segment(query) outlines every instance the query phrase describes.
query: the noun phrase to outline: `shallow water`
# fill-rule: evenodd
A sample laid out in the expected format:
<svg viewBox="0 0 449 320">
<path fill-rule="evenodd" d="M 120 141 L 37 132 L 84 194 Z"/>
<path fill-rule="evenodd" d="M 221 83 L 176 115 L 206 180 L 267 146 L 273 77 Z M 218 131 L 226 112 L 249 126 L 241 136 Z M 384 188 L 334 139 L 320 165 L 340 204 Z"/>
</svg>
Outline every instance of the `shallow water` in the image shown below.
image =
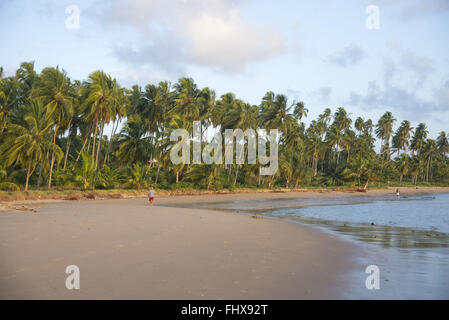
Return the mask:
<svg viewBox="0 0 449 320">
<path fill-rule="evenodd" d="M 372 223 L 379 225 L 397 227 L 404 227 L 422 230 L 435 231 L 449 234 L 449 194 L 437 194 L 433 195 L 422 195 L 396 198 L 391 196 L 387 197 L 363 197 L 349 200 L 344 198 L 340 199 L 344 204 L 338 204 L 335 200 L 331 198 L 316 205 L 301 207 L 286 208 L 272 211 L 271 214 L 276 215 L 291 216 L 304 218 L 356 223 Z"/>
<path fill-rule="evenodd" d="M 437 194 L 423 196 L 403 197 L 364 197 L 356 199 L 344 199 L 337 200 L 332 198 L 312 204 L 268 210 L 264 214 L 307 224 L 312 224 L 330 232 L 341 234 L 347 238 L 364 243 L 365 256 L 359 260 L 359 264 L 364 265 L 376 264 L 381 272 L 381 290 L 364 290 L 363 285 L 366 275 L 361 272 L 353 273 L 354 281 L 350 282 L 350 288 L 344 297 L 353 298 L 399 299 L 449 299 L 449 194 Z M 302 200 L 294 200 L 299 204 Z"/>
</svg>

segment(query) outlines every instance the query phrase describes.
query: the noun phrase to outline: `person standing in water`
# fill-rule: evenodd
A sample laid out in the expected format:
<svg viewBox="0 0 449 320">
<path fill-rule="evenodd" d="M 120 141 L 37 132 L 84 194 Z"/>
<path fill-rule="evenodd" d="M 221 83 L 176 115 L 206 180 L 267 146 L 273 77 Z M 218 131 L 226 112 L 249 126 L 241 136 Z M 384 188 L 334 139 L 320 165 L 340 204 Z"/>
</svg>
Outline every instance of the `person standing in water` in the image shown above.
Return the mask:
<svg viewBox="0 0 449 320">
<path fill-rule="evenodd" d="M 149 202 L 150 202 L 152 206 L 154 201 L 154 196 L 155 192 L 153 188 L 154 187 L 150 187 L 149 194 L 148 193 L 149 198 Z"/>
</svg>

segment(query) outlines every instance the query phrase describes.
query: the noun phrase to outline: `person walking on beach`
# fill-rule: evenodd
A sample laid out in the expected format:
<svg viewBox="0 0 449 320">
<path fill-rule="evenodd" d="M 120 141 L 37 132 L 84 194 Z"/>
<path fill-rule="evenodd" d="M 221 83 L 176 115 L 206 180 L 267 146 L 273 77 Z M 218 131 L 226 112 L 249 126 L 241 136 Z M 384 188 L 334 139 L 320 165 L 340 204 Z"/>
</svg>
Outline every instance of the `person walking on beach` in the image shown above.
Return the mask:
<svg viewBox="0 0 449 320">
<path fill-rule="evenodd" d="M 149 198 L 149 202 L 150 202 L 152 206 L 154 201 L 154 196 L 155 192 L 153 188 L 154 187 L 150 187 L 149 194 L 148 193 Z"/>
<path fill-rule="evenodd" d="M 396 195 L 399 200 L 400 197 L 400 192 L 398 187 L 396 190 Z"/>
</svg>

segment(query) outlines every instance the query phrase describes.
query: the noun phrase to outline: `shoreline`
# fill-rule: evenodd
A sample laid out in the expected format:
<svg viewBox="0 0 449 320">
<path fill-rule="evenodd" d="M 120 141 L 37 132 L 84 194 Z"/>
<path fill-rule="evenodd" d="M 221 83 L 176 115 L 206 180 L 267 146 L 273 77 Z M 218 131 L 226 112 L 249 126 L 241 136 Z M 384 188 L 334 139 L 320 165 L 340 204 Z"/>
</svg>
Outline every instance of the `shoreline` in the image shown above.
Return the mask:
<svg viewBox="0 0 449 320">
<path fill-rule="evenodd" d="M 146 199 L 132 199 L 52 202 L 38 209 L 36 214 L 22 213 L 3 213 L 0 217 L 0 238 L 2 245 L 0 253 L 0 299 L 7 299 L 261 299 L 333 299 L 345 297 L 345 289 L 360 248 L 338 237 L 304 225 L 272 219 L 254 219 L 250 216 L 227 212 L 161 206 L 148 206 Z M 81 273 L 81 290 L 66 290 L 65 285 L 65 266 L 74 264 L 78 265 Z M 178 197 L 170 197 L 162 201 L 183 201 Z"/>
<path fill-rule="evenodd" d="M 371 196 L 394 195 L 397 188 L 401 190 L 401 195 L 419 195 L 435 193 L 449 193 L 449 187 L 419 187 L 419 190 L 412 187 L 387 187 L 389 188 L 369 189 L 365 192 L 360 192 L 355 189 L 348 188 L 342 189 L 280 189 L 276 190 L 266 189 L 238 189 L 233 191 L 223 190 L 214 191 L 200 190 L 178 190 L 174 191 L 156 190 L 156 200 L 176 198 L 180 198 L 199 199 L 203 200 L 208 197 L 218 197 L 226 201 L 229 199 L 235 200 L 265 198 L 305 198 L 326 197 L 333 196 L 337 197 L 356 196 Z M 103 190 L 91 192 L 77 192 L 75 196 L 71 196 L 71 193 L 60 193 L 50 194 L 45 197 L 29 199 L 13 199 L 6 197 L 0 197 L 0 204 L 3 204 L 4 208 L 18 203 L 22 204 L 31 203 L 73 202 L 81 201 L 121 199 L 137 199 L 147 197 L 147 191 L 140 191 L 134 190 L 123 192 L 123 190 L 114 190 L 106 192 Z"/>
<path fill-rule="evenodd" d="M 44 189 L 40 190 L 18 191 L 8 191 L 0 190 L 0 201 L 6 202 L 20 200 L 81 200 L 104 199 L 113 199 L 132 198 L 146 196 L 148 191 L 147 189 L 101 189 L 89 190 L 59 189 L 55 188 L 50 190 Z M 415 187 L 405 186 L 394 186 L 375 187 L 364 190 L 353 187 L 339 187 L 293 188 L 260 189 L 254 188 L 244 188 L 213 190 L 194 189 L 176 190 L 156 189 L 159 195 L 164 196 L 208 195 L 262 193 L 260 194 L 273 193 L 279 194 L 290 193 L 305 193 L 309 192 L 316 193 L 342 192 L 347 193 L 352 193 L 369 194 L 373 192 L 395 190 L 398 188 L 402 190 L 415 190 Z M 436 192 L 449 192 L 449 186 L 418 186 L 417 190 L 426 192 L 429 190 Z M 440 190 L 448 190 L 446 191 L 438 191 Z"/>
</svg>

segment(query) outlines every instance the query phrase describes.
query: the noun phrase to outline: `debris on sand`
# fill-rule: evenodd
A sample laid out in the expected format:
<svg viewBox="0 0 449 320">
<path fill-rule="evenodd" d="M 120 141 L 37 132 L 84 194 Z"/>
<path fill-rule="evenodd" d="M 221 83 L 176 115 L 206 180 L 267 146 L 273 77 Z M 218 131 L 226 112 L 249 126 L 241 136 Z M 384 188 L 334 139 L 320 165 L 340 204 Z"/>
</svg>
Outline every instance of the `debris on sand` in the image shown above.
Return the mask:
<svg viewBox="0 0 449 320">
<path fill-rule="evenodd" d="M 63 199 L 64 200 L 68 200 L 75 201 L 73 200 L 78 200 L 80 199 L 76 196 L 70 196 Z"/>
<path fill-rule="evenodd" d="M 29 208 L 23 205 L 19 205 L 21 206 L 16 206 L 10 207 L 13 209 L 17 211 L 24 212 L 28 212 L 37 213 L 37 210 L 33 208 Z"/>
</svg>

